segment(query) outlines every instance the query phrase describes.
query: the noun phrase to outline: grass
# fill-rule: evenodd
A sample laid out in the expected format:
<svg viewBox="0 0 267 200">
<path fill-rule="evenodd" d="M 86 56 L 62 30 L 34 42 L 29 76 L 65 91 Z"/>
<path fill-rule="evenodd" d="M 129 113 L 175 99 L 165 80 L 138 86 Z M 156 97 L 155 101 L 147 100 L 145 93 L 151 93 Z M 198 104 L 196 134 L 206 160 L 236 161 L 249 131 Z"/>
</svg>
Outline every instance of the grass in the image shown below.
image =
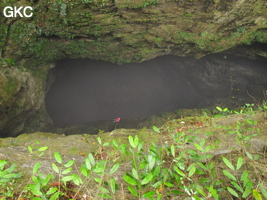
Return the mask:
<svg viewBox="0 0 267 200">
<path fill-rule="evenodd" d="M 265 128 L 264 124 L 266 117 L 267 105 L 264 101 L 261 105 L 248 104 L 236 110 L 217 107 L 212 116 L 194 116 L 177 119 L 170 119 L 161 127 L 151 127 L 156 134 L 160 134 L 162 139 L 160 143 L 146 141 L 142 141 L 138 135 L 129 135 L 127 143 L 119 143 L 116 139 L 104 142 L 100 137 L 96 138 L 100 149 L 95 152 L 89 152 L 85 157 L 83 164 L 79 166 L 72 160 L 64 160 L 64 157 L 57 152 L 53 152 L 54 161 L 50 167 L 53 173 L 44 175 L 40 170 L 42 166 L 42 157 L 46 154 L 48 147 L 42 146 L 36 141 L 37 147 L 28 146 L 29 153 L 41 159 L 32 167 L 32 175 L 20 191 L 14 191 L 15 186 L 21 183 L 21 179 L 25 178 L 22 173 L 17 169 L 15 164 L 4 160 L 0 160 L 0 199 L 32 199 L 36 200 L 47 199 L 141 199 L 164 199 L 178 196 L 182 199 L 262 199 L 267 198 L 266 177 L 265 173 L 266 169 L 265 151 L 251 151 L 253 139 L 262 134 Z M 224 138 L 236 144 L 225 151 L 220 148 Z M 224 123 L 217 120 L 225 118 Z M 230 119 L 239 119 L 234 121 Z"/>
</svg>

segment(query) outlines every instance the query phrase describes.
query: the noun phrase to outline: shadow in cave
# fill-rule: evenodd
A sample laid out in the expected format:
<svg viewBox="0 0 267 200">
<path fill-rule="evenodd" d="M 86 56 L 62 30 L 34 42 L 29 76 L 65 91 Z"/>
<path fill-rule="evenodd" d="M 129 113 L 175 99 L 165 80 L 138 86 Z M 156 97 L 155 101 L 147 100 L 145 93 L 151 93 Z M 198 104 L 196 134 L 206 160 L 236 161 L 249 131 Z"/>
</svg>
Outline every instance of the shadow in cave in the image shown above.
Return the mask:
<svg viewBox="0 0 267 200">
<path fill-rule="evenodd" d="M 265 62 L 251 60 L 244 58 L 221 54 L 217 54 L 197 60 L 192 58 L 182 58 L 174 56 L 163 56 L 144 62 L 136 64 L 127 64 L 121 65 L 113 64 L 102 61 L 95 61 L 87 59 L 68 59 L 62 60 L 57 63 L 55 68 L 51 70 L 47 83 L 48 87 L 45 101 L 47 111 L 55 126 L 67 126 L 85 124 L 99 120 L 106 120 L 111 122 L 114 118 L 119 117 L 122 119 L 132 119 L 187 108 L 195 108 L 213 106 L 225 102 L 231 98 L 231 103 L 236 102 L 247 102 L 252 101 L 248 94 L 248 89 L 255 98 L 262 95 L 262 91 L 266 89 L 267 79 L 265 75 L 267 71 Z M 237 97 L 233 100 L 232 96 Z"/>
</svg>

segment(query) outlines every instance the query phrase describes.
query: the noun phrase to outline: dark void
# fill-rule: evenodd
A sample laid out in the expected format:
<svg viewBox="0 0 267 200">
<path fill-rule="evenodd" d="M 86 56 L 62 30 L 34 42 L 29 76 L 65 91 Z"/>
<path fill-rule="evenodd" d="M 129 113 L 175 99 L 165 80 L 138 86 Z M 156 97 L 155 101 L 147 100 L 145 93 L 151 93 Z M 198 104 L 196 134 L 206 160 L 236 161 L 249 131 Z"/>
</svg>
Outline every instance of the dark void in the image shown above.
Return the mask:
<svg viewBox="0 0 267 200">
<path fill-rule="evenodd" d="M 50 70 L 47 83 L 48 87 L 45 101 L 47 112 L 55 126 L 62 126 L 82 124 L 97 120 L 112 120 L 117 117 L 132 119 L 130 118 L 142 117 L 183 108 L 201 108 L 219 105 L 238 104 L 253 102 L 253 98 L 264 98 L 263 92 L 267 90 L 267 68 L 265 60 L 253 60 L 245 58 L 222 54 L 207 56 L 198 60 L 191 58 L 183 58 L 175 56 L 164 56 L 140 63 L 119 65 L 109 63 L 102 61 L 96 61 L 85 59 L 67 59 L 59 61 L 54 69 Z"/>
</svg>

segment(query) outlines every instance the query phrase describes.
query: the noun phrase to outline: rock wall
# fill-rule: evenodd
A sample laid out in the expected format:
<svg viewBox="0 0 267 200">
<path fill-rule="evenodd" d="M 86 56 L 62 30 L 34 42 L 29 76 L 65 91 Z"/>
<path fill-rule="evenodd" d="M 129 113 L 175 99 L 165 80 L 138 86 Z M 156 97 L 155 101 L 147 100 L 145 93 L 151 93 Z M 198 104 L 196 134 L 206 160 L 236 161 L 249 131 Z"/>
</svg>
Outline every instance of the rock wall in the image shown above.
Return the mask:
<svg viewBox="0 0 267 200">
<path fill-rule="evenodd" d="M 5 0 L 0 3 L 1 12 L 7 6 L 32 6 L 34 11 L 32 18 L 20 17 L 7 18 L 0 12 L 0 85 L 0 125 L 1 135 L 15 135 L 22 129 L 24 121 L 42 108 L 40 112 L 40 118 L 45 119 L 45 113 L 43 105 L 44 92 L 46 87 L 46 76 L 55 61 L 64 58 L 89 58 L 95 60 L 103 60 L 116 63 L 125 63 L 140 62 L 154 58 L 158 56 L 170 54 L 180 56 L 189 56 L 199 58 L 212 53 L 224 51 L 230 49 L 231 53 L 254 57 L 267 57 L 266 50 L 267 36 L 266 31 L 267 9 L 266 0 L 136 0 L 132 1 L 124 0 L 64 0 L 60 1 L 48 0 L 23 0 L 19 1 Z"/>
</svg>

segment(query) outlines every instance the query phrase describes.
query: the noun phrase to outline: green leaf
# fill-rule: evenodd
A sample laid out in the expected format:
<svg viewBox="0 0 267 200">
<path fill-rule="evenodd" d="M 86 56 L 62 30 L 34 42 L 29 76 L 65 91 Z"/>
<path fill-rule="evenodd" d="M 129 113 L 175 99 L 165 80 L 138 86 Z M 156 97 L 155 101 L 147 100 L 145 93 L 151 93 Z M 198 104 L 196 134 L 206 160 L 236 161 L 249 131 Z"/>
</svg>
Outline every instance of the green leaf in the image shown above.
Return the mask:
<svg viewBox="0 0 267 200">
<path fill-rule="evenodd" d="M 175 148 L 173 144 L 171 146 L 171 154 L 175 159 Z"/>
<path fill-rule="evenodd" d="M 73 180 L 74 177 L 71 175 L 70 176 L 66 176 L 61 179 L 62 182 L 67 182 Z"/>
<path fill-rule="evenodd" d="M 136 189 L 129 185 L 128 184 L 128 189 L 134 196 L 138 197 L 138 193 L 137 193 Z"/>
<path fill-rule="evenodd" d="M 92 168 L 89 158 L 86 158 L 85 162 L 86 164 L 87 169 L 89 170 L 93 169 Z"/>
<path fill-rule="evenodd" d="M 229 172 L 225 170 L 223 170 L 224 175 L 228 177 L 228 178 L 233 180 L 236 181 L 238 180 Z"/>
<path fill-rule="evenodd" d="M 246 154 L 248 158 L 252 160 L 253 158 L 251 154 L 247 151 L 245 151 Z"/>
<path fill-rule="evenodd" d="M 62 164 L 62 159 L 61 155 L 57 152 L 54 152 L 54 156 L 57 162 L 61 164 Z"/>
<path fill-rule="evenodd" d="M 117 148 L 118 146 L 119 148 L 119 146 L 116 140 L 113 139 L 112 142 L 113 146 Z"/>
<path fill-rule="evenodd" d="M 262 183 L 258 184 L 260 185 L 260 189 L 264 197 L 267 199 L 267 190 L 263 187 Z"/>
<path fill-rule="evenodd" d="M 34 195 L 39 196 L 43 195 L 42 194 L 42 192 L 40 190 L 40 185 L 36 184 L 37 185 L 30 184 L 29 186 L 28 184 L 28 188 Z"/>
<path fill-rule="evenodd" d="M 242 193 L 242 198 L 244 198 L 248 197 L 251 193 L 251 188 L 246 188 L 243 194 Z"/>
<path fill-rule="evenodd" d="M 242 193 L 244 190 L 242 189 L 243 188 L 239 186 L 236 182 L 232 181 L 231 182 L 231 183 L 235 188 L 236 189 L 240 192 Z"/>
<path fill-rule="evenodd" d="M 160 133 L 160 131 L 156 126 L 152 126 L 152 128 L 155 132 Z"/>
<path fill-rule="evenodd" d="M 139 178 L 137 170 L 134 168 L 132 168 L 132 173 L 135 179 L 139 180 Z"/>
<path fill-rule="evenodd" d="M 51 173 L 50 175 L 49 173 L 43 181 L 41 185 L 42 185 L 42 187 L 46 186 L 52 177 Z"/>
<path fill-rule="evenodd" d="M 95 160 L 93 155 L 91 154 L 93 153 L 89 153 L 88 157 L 93 167 L 95 164 Z"/>
<path fill-rule="evenodd" d="M 235 170 L 235 168 L 234 167 L 228 159 L 224 157 L 222 157 L 222 158 L 224 162 L 228 167 L 229 168 L 233 170 Z"/>
<path fill-rule="evenodd" d="M 239 179 L 242 181 L 243 181 L 247 180 L 248 176 L 248 171 L 244 171 L 242 174 L 241 178 Z M 244 186 L 245 186 L 245 185 L 244 184 Z"/>
<path fill-rule="evenodd" d="M 123 178 L 126 182 L 132 185 L 137 185 L 138 184 L 136 180 L 135 180 L 131 177 L 128 175 L 124 175 Z"/>
<path fill-rule="evenodd" d="M 153 199 L 151 198 L 155 199 L 153 197 L 156 193 L 153 191 L 149 191 L 142 195 L 143 198 L 148 198 Z"/>
<path fill-rule="evenodd" d="M 82 174 L 86 177 L 88 176 L 88 174 L 87 169 L 83 166 L 81 166 L 80 170 Z"/>
<path fill-rule="evenodd" d="M 243 158 L 241 157 L 239 157 L 237 162 L 236 169 L 236 170 L 240 169 L 241 165 L 242 167 L 243 162 Z"/>
<path fill-rule="evenodd" d="M 196 170 L 196 169 L 195 165 L 191 165 L 190 168 L 188 175 L 188 177 L 190 177 L 195 174 Z M 192 166 L 192 167 L 191 168 L 191 166 Z"/>
<path fill-rule="evenodd" d="M 70 167 L 66 169 L 62 172 L 63 175 L 64 173 L 64 175 L 69 173 L 72 169 L 72 167 Z"/>
<path fill-rule="evenodd" d="M 32 153 L 33 153 L 32 147 L 30 146 L 27 147 L 29 152 Z"/>
<path fill-rule="evenodd" d="M 116 185 L 115 180 L 114 178 L 111 178 L 109 182 L 110 184 L 109 183 L 111 190 L 112 194 L 115 194 L 116 189 Z"/>
<path fill-rule="evenodd" d="M 100 145 L 102 144 L 102 142 L 101 137 L 97 137 L 97 140 Z"/>
<path fill-rule="evenodd" d="M 120 165 L 119 163 L 114 164 L 116 165 L 112 165 L 114 166 L 110 169 L 109 174 L 111 174 L 117 171 Z"/>
<path fill-rule="evenodd" d="M 148 164 L 149 170 L 152 170 L 155 164 L 156 159 L 155 156 L 149 155 L 148 156 Z"/>
<path fill-rule="evenodd" d="M 227 190 L 234 196 L 238 198 L 239 197 L 237 193 L 230 187 L 227 187 Z"/>
<path fill-rule="evenodd" d="M 141 181 L 141 185 L 144 185 L 151 181 L 153 177 L 154 177 L 152 173 L 150 173 Z"/>
<path fill-rule="evenodd" d="M 59 198 L 60 192 L 57 192 L 55 193 L 51 196 L 49 200 L 57 200 Z"/>
<path fill-rule="evenodd" d="M 52 163 L 52 167 L 55 172 L 58 173 L 59 173 L 59 169 L 56 164 Z"/>
<path fill-rule="evenodd" d="M 169 187 L 173 187 L 174 185 L 172 183 L 168 182 L 164 182 L 164 186 L 165 185 Z"/>
<path fill-rule="evenodd" d="M 76 174 L 72 174 L 73 180 L 71 180 L 75 183 L 73 184 L 79 185 L 83 184 L 83 182 L 81 178 Z"/>
<path fill-rule="evenodd" d="M 174 166 L 174 170 L 180 175 L 184 177 L 186 177 L 186 175 L 180 170 L 179 170 L 177 166 Z"/>
<path fill-rule="evenodd" d="M 49 189 L 46 193 L 46 195 L 50 195 L 54 193 L 59 189 L 55 187 L 53 187 Z"/>
<path fill-rule="evenodd" d="M 73 165 L 74 164 L 74 160 L 70 160 L 68 163 L 64 164 L 65 167 L 69 167 Z"/>
<path fill-rule="evenodd" d="M 203 149 L 199 144 L 195 143 L 194 142 L 194 146 L 200 151 L 203 152 L 204 150 Z"/>
<path fill-rule="evenodd" d="M 217 106 L 216 105 L 216 109 L 221 112 L 223 111 L 222 108 L 221 108 Z"/>
<path fill-rule="evenodd" d="M 257 190 L 253 189 L 252 194 L 253 192 L 253 197 L 257 200 L 262 200 L 262 198 L 260 194 Z"/>
<path fill-rule="evenodd" d="M 38 151 L 44 151 L 48 149 L 48 147 L 46 146 L 39 148 Z"/>
<path fill-rule="evenodd" d="M 40 167 L 41 163 L 39 162 L 37 162 L 34 167 L 33 170 L 33 174 L 37 173 Z"/>
</svg>

